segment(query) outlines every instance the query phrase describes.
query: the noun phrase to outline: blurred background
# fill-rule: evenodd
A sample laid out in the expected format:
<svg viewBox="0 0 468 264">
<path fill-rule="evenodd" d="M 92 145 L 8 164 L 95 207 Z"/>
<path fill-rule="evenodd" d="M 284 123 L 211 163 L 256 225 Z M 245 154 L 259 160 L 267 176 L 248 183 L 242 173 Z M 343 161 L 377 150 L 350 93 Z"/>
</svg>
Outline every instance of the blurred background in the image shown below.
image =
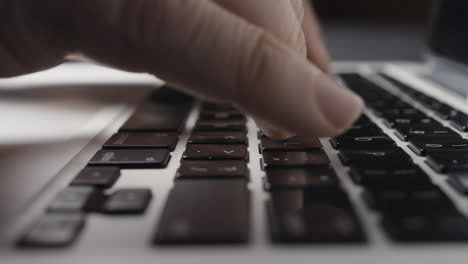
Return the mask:
<svg viewBox="0 0 468 264">
<path fill-rule="evenodd" d="M 312 0 L 317 12 L 321 19 L 324 27 L 324 33 L 333 59 L 338 60 L 411 60 L 415 61 L 422 60 L 422 55 L 432 0 L 391 0 L 387 1 L 365 0 L 353 0 L 349 1 L 337 0 Z"/>
</svg>

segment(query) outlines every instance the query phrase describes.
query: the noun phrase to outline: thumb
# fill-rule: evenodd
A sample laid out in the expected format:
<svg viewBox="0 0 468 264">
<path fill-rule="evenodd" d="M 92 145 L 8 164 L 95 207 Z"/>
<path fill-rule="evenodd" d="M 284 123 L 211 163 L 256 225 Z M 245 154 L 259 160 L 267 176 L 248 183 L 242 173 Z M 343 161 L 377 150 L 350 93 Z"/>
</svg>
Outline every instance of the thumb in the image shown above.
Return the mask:
<svg viewBox="0 0 468 264">
<path fill-rule="evenodd" d="M 207 98 L 230 102 L 247 112 L 277 127 L 299 135 L 310 136 L 331 136 L 342 132 L 359 116 L 363 105 L 361 99 L 348 90 L 340 86 L 333 80 L 272 35 L 223 8 L 214 2 L 205 0 L 94 0 L 66 1 L 54 0 L 67 14 L 60 14 L 63 23 L 54 21 L 54 25 L 60 25 L 60 29 L 68 28 L 64 43 L 76 50 L 102 62 L 128 70 L 150 72 L 194 94 Z M 53 10 L 48 12 L 56 12 L 56 5 Z"/>
</svg>

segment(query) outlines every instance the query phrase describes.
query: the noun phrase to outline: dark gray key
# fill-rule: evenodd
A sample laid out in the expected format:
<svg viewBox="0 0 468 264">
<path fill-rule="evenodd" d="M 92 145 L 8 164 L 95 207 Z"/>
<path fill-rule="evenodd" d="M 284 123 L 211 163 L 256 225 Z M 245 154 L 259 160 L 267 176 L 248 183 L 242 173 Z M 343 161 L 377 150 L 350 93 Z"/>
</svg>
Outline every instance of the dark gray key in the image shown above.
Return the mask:
<svg viewBox="0 0 468 264">
<path fill-rule="evenodd" d="M 424 117 L 422 118 L 402 118 L 386 119 L 384 120 L 384 124 L 388 127 L 392 128 L 395 127 L 414 126 L 414 125 L 418 126 L 427 125 L 431 125 L 435 126 L 437 125 L 441 125 L 440 123 L 433 119 L 428 117 Z"/>
<path fill-rule="evenodd" d="M 194 131 L 246 131 L 246 122 L 243 120 L 220 121 L 205 121 L 201 120 L 196 123 L 196 124 L 194 128 Z"/>
<path fill-rule="evenodd" d="M 157 149 L 161 148 L 168 149 L 172 151 L 174 150 L 178 141 L 178 133 L 117 133 L 112 136 L 103 146 L 103 148 L 112 149 Z"/>
<path fill-rule="evenodd" d="M 121 128 L 120 131 L 125 132 L 179 132 L 184 128 L 186 119 L 191 108 L 191 104 L 154 104 L 148 103 L 136 109 L 136 111 Z"/>
<path fill-rule="evenodd" d="M 463 113 L 459 113 L 452 118 L 451 117 L 452 121 L 451 124 L 458 130 L 463 132 L 467 132 L 468 130 L 468 115 L 467 115 Z"/>
<path fill-rule="evenodd" d="M 376 136 L 380 136 L 384 135 L 382 131 L 379 127 L 374 124 L 355 124 L 343 134 L 340 136 L 353 137 L 363 137 Z"/>
<path fill-rule="evenodd" d="M 109 188 L 117 181 L 120 176 L 120 167 L 86 167 L 79 173 L 71 183 L 71 185 L 75 185 L 92 186 L 102 188 Z"/>
<path fill-rule="evenodd" d="M 311 138 L 306 141 L 304 138 L 298 137 L 294 137 L 289 139 L 283 140 L 273 140 L 266 137 L 261 138 L 261 143 L 260 147 L 261 151 L 270 152 L 293 151 L 307 151 L 322 150 L 322 145 L 318 138 Z"/>
<path fill-rule="evenodd" d="M 207 102 L 204 102 L 202 105 L 202 110 L 217 111 L 234 111 L 236 110 L 233 106 L 224 104 L 219 104 Z"/>
<path fill-rule="evenodd" d="M 400 242 L 443 242 L 468 241 L 468 220 L 462 215 L 458 213 L 446 215 L 411 215 L 384 215 L 382 222 L 384 229 L 393 241 L 394 240 Z"/>
<path fill-rule="evenodd" d="M 315 189 L 330 188 L 339 188 L 339 181 L 333 169 L 329 168 L 300 168 L 298 169 L 281 169 L 267 170 L 266 175 L 265 187 L 267 190 L 288 189 L 300 189 L 311 188 Z"/>
<path fill-rule="evenodd" d="M 333 191 L 328 190 L 318 191 L 314 189 L 304 189 L 300 190 L 275 191 L 271 193 L 271 201 L 267 204 L 269 214 L 270 230 L 272 238 L 275 242 L 292 243 L 306 242 L 315 243 L 356 242 L 364 242 L 366 238 L 359 221 L 349 200 L 345 193 L 339 190 Z"/>
<path fill-rule="evenodd" d="M 42 248 L 53 248 L 70 246 L 76 239 L 83 228 L 86 220 L 82 214 L 69 213 L 65 214 L 49 213 L 42 216 L 22 237 L 18 242 L 19 246 L 25 247 Z"/>
<path fill-rule="evenodd" d="M 447 181 L 452 187 L 460 193 L 464 195 L 468 195 L 468 173 L 466 172 L 457 172 L 449 174 L 449 177 Z"/>
<path fill-rule="evenodd" d="M 418 155 L 423 156 L 432 154 L 436 154 L 440 152 L 464 152 L 468 151 L 468 140 L 458 139 L 460 140 L 450 140 L 452 139 L 446 140 L 432 140 L 414 140 L 410 142 L 409 148 Z"/>
<path fill-rule="evenodd" d="M 150 189 L 143 189 L 130 188 L 128 189 L 120 189 L 116 191 L 111 195 L 107 199 L 102 208 L 102 212 L 110 214 L 140 214 L 144 213 L 152 198 L 152 193 Z"/>
<path fill-rule="evenodd" d="M 245 132 L 193 132 L 188 141 L 191 144 L 246 144 L 247 146 L 248 141 L 247 136 Z"/>
<path fill-rule="evenodd" d="M 101 166 L 117 166 L 121 168 L 132 168 L 136 169 L 141 168 L 162 168 L 166 167 L 169 161 L 171 156 L 168 150 L 158 149 L 117 149 L 113 150 L 102 150 L 98 151 L 95 155 L 89 162 L 90 165 Z"/>
<path fill-rule="evenodd" d="M 200 112 L 200 120 L 215 120 L 219 121 L 234 120 L 245 120 L 245 118 L 243 114 L 235 110 L 222 111 L 216 110 L 204 110 Z"/>
<path fill-rule="evenodd" d="M 247 147 L 244 145 L 195 145 L 191 144 L 187 146 L 185 153 L 184 151 L 183 158 L 185 160 L 247 160 L 248 156 Z"/>
<path fill-rule="evenodd" d="M 426 162 L 431 168 L 440 173 L 445 173 L 463 171 L 468 171 L 468 154 L 461 152 L 457 153 L 449 152 L 437 152 L 439 153 L 430 154 L 427 159 Z"/>
<path fill-rule="evenodd" d="M 66 188 L 59 192 L 53 200 L 49 204 L 47 210 L 51 212 L 77 212 L 90 211 L 95 208 L 99 204 L 102 197 L 101 193 L 93 187 L 87 186 L 72 186 Z"/>
<path fill-rule="evenodd" d="M 188 179 L 218 178 L 231 178 L 235 177 L 246 178 L 248 177 L 248 171 L 246 163 L 243 161 L 183 161 L 177 173 L 177 178 Z"/>
<path fill-rule="evenodd" d="M 381 149 L 396 146 L 396 144 L 390 137 L 386 136 L 376 136 L 374 137 L 340 137 L 334 138 L 330 140 L 331 145 L 336 149 L 344 148 L 351 149 L 372 149 L 379 148 Z"/>
<path fill-rule="evenodd" d="M 406 163 L 411 162 L 411 157 L 405 152 L 401 149 L 396 147 L 389 149 L 362 150 L 348 150 L 344 149 L 339 152 L 339 157 L 342 162 L 346 165 L 360 166 L 371 167 L 393 165 L 396 163 Z"/>
<path fill-rule="evenodd" d="M 240 179 L 232 179 L 228 180 L 184 180 L 176 181 L 175 185 L 169 195 L 158 226 L 154 241 L 159 244 L 184 243 L 194 244 L 205 243 L 242 243 L 247 242 L 249 235 L 249 192 L 247 188 L 247 181 Z"/>
<path fill-rule="evenodd" d="M 443 138 L 450 139 L 461 139 L 461 136 L 451 129 L 446 127 L 440 126 L 428 126 L 424 125 L 422 126 L 413 126 L 397 127 L 396 135 L 402 140 L 406 141 L 411 140 L 430 140 L 445 139 Z"/>
<path fill-rule="evenodd" d="M 418 167 L 413 165 L 410 167 L 404 169 L 399 166 L 380 168 L 352 168 L 349 173 L 355 183 L 371 189 L 375 188 L 382 189 L 388 188 L 389 189 L 408 188 L 408 186 L 432 185 L 430 178 Z"/>
<path fill-rule="evenodd" d="M 277 168 L 305 167 L 309 167 L 326 166 L 331 162 L 324 151 L 317 151 L 315 152 L 265 152 L 263 155 L 262 164 L 264 169 Z"/>
<path fill-rule="evenodd" d="M 456 210 L 453 204 L 446 194 L 441 191 L 437 186 L 424 184 L 426 185 L 410 186 L 406 186 L 406 190 L 402 189 L 391 189 L 381 188 L 368 189 L 363 193 L 363 197 L 370 208 L 371 208 L 389 213 L 398 214 L 417 213 L 422 215 L 435 214 L 441 214 L 450 213 Z"/>
</svg>

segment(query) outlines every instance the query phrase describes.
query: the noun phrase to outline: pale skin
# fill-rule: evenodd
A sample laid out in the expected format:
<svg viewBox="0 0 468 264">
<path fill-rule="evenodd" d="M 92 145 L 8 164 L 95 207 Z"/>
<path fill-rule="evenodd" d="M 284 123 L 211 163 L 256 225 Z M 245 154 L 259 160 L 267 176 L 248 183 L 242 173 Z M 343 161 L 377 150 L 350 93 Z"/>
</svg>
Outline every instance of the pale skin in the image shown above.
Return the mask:
<svg viewBox="0 0 468 264">
<path fill-rule="evenodd" d="M 266 133 L 274 137 L 285 137 L 291 135 L 312 136 L 333 136 L 342 133 L 360 116 L 363 104 L 360 98 L 336 83 L 332 78 L 327 52 L 321 36 L 320 28 L 313 10 L 305 0 L 55 0 L 0 0 L 0 78 L 20 75 L 45 69 L 61 63 L 68 54 L 80 53 L 98 62 L 129 71 L 151 73 L 193 94 L 203 98 L 232 104 L 252 116 Z"/>
</svg>

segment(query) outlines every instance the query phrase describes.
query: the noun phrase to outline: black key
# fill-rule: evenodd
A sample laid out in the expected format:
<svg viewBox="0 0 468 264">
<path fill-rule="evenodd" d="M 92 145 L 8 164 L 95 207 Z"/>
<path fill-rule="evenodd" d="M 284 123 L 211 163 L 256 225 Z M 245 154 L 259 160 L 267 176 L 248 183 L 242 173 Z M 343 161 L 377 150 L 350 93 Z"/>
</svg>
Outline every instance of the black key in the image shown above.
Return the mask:
<svg viewBox="0 0 468 264">
<path fill-rule="evenodd" d="M 113 150 L 101 150 L 96 153 L 94 157 L 90 160 L 89 164 L 99 166 L 117 166 L 121 168 L 132 168 L 136 169 L 141 168 L 162 168 L 166 167 L 169 161 L 171 156 L 168 150 L 158 149 L 117 149 Z"/>
<path fill-rule="evenodd" d="M 102 195 L 99 191 L 92 187 L 88 186 L 72 186 L 66 188 L 59 192 L 56 196 L 50 203 L 46 209 L 50 212 L 75 212 L 92 211 L 98 206 L 101 201 Z"/>
<path fill-rule="evenodd" d="M 396 146 L 396 144 L 390 137 L 386 136 L 364 137 L 337 137 L 330 140 L 330 142 L 335 149 L 345 148 L 350 149 L 373 149 L 377 148 L 381 149 Z"/>
<path fill-rule="evenodd" d="M 274 140 L 266 137 L 262 137 L 260 148 L 262 152 L 271 152 L 294 151 L 314 151 L 322 149 L 322 145 L 318 138 L 313 138 L 306 140 L 300 137 L 294 137 L 289 139 L 283 140 Z"/>
<path fill-rule="evenodd" d="M 413 126 L 441 126 L 441 124 L 437 121 L 431 118 L 427 117 L 422 117 L 424 118 L 389 118 L 384 120 L 384 124 L 388 127 L 390 128 L 397 127 L 402 128 L 406 126 L 410 127 Z"/>
<path fill-rule="evenodd" d="M 248 171 L 246 163 L 242 161 L 183 161 L 177 173 L 177 177 L 183 179 L 193 179 L 216 178 L 232 178 L 236 177 L 243 178 L 248 178 Z"/>
<path fill-rule="evenodd" d="M 382 224 L 385 230 L 393 240 L 400 242 L 445 242 L 468 241 L 468 221 L 462 214 L 438 215 L 428 215 L 430 216 L 414 215 L 410 215 L 399 216 L 391 215 L 383 217 Z"/>
<path fill-rule="evenodd" d="M 455 172 L 457 173 L 452 173 L 449 175 L 449 179 L 447 181 L 452 187 L 460 193 L 464 195 L 468 195 L 468 173 L 464 172 Z"/>
<path fill-rule="evenodd" d="M 394 190 L 400 188 L 406 189 L 412 186 L 422 186 L 433 185 L 430 179 L 418 166 L 414 166 L 403 169 L 399 164 L 397 168 L 372 168 L 374 169 L 366 168 L 352 168 L 349 173 L 355 183 L 363 186 L 369 189 L 392 189 Z"/>
<path fill-rule="evenodd" d="M 429 155 L 426 162 L 431 168 L 440 173 L 454 172 L 461 171 L 468 171 L 468 154 L 464 153 L 457 153 L 447 152 L 449 153 L 441 152 L 437 152 L 439 153 Z"/>
<path fill-rule="evenodd" d="M 224 104 L 219 104 L 206 102 L 202 104 L 202 110 L 220 111 L 232 111 L 236 110 L 233 106 Z"/>
<path fill-rule="evenodd" d="M 327 190 L 321 191 L 314 189 L 283 190 L 271 192 L 271 201 L 267 204 L 269 214 L 270 230 L 272 238 L 275 242 L 290 243 L 298 243 L 302 242 L 319 243 L 350 242 L 364 242 L 366 239 L 358 219 L 355 214 L 352 206 L 344 192 L 338 190 L 334 191 Z"/>
<path fill-rule="evenodd" d="M 103 146 L 103 148 L 112 149 L 157 149 L 161 148 L 168 149 L 172 151 L 174 150 L 177 144 L 178 140 L 178 133 L 117 133 L 112 136 Z"/>
<path fill-rule="evenodd" d="M 361 115 L 361 117 L 356 121 L 355 121 L 354 125 L 366 125 L 373 124 L 373 123 L 367 116 L 363 115 Z"/>
<path fill-rule="evenodd" d="M 448 153 L 449 152 L 464 152 L 468 151 L 468 140 L 459 139 L 461 140 L 427 140 L 419 141 L 415 140 L 410 142 L 409 148 L 418 155 L 423 156 L 432 154 L 436 154 L 440 152 Z"/>
<path fill-rule="evenodd" d="M 120 176 L 120 169 L 117 167 L 86 167 L 79 173 L 71 183 L 71 185 L 92 186 L 102 188 L 110 188 L 117 181 Z"/>
<path fill-rule="evenodd" d="M 136 111 L 121 128 L 120 131 L 125 132 L 179 132 L 184 128 L 186 119 L 191 108 L 191 104 L 176 104 L 172 105 L 164 104 L 146 104 L 136 110 Z"/>
<path fill-rule="evenodd" d="M 410 108 L 386 109 L 384 110 L 376 113 L 377 115 L 386 118 L 417 118 L 423 116 L 425 116 L 424 113 L 417 109 L 412 107 L 408 107 Z"/>
<path fill-rule="evenodd" d="M 201 243 L 242 243 L 247 242 L 249 235 L 249 217 L 250 207 L 249 202 L 250 196 L 247 187 L 247 181 L 240 179 L 232 179 L 230 180 L 197 180 L 193 181 L 187 180 L 176 181 L 175 185 L 169 195 L 158 226 L 154 241 L 159 244 L 184 243 L 198 244 Z"/>
<path fill-rule="evenodd" d="M 431 108 L 438 117 L 445 120 L 451 120 L 455 118 L 458 114 L 459 116 L 459 112 L 453 108 L 445 104 L 440 104 L 436 106 L 438 107 L 433 107 Z"/>
<path fill-rule="evenodd" d="M 283 169 L 267 170 L 267 177 L 265 183 L 266 190 L 287 189 L 294 189 L 317 188 L 335 188 L 335 189 L 339 187 L 339 180 L 336 175 L 332 168 L 301 168 L 297 169 Z"/>
<path fill-rule="evenodd" d="M 77 238 L 84 226 L 85 222 L 84 216 L 80 214 L 69 213 L 65 214 L 50 213 L 42 216 L 22 237 L 18 242 L 19 246 L 23 247 L 44 248 L 54 248 L 70 246 Z"/>
<path fill-rule="evenodd" d="M 262 165 L 264 169 L 277 168 L 283 168 L 306 167 L 310 167 L 325 166 L 329 165 L 330 161 L 325 152 L 321 151 L 317 151 L 313 152 L 265 152 L 263 155 Z"/>
<path fill-rule="evenodd" d="M 152 193 L 150 189 L 120 189 L 116 191 L 111 195 L 107 199 L 102 208 L 102 212 L 109 214 L 140 214 L 144 213 L 152 198 Z"/>
<path fill-rule="evenodd" d="M 451 125 L 455 127 L 458 130 L 464 132 L 468 132 L 468 115 L 467 115 L 463 113 L 459 113 L 459 114 L 452 118 L 450 119 L 452 120 Z"/>
<path fill-rule="evenodd" d="M 247 136 L 245 132 L 193 132 L 188 141 L 191 144 L 246 144 L 247 146 L 248 141 Z"/>
<path fill-rule="evenodd" d="M 245 121 L 241 120 L 235 120 L 231 121 L 198 121 L 194 127 L 194 131 L 246 131 L 246 125 Z"/>
<path fill-rule="evenodd" d="M 380 136 L 384 135 L 382 131 L 379 127 L 374 124 L 370 124 L 364 125 L 354 124 L 352 127 L 343 134 L 340 136 L 349 137 L 365 137 L 376 136 Z"/>
<path fill-rule="evenodd" d="M 391 165 L 411 162 L 411 157 L 405 152 L 399 148 L 392 148 L 390 149 L 361 150 L 350 150 L 344 149 L 339 152 L 339 157 L 342 162 L 346 165 L 361 166 L 363 165 L 367 167 L 371 166 L 373 167 L 387 165 Z"/>
<path fill-rule="evenodd" d="M 432 127 L 434 126 L 406 126 L 404 127 L 397 127 L 396 135 L 402 140 L 406 141 L 411 140 L 419 140 L 438 139 L 443 138 L 458 139 L 462 137 L 457 133 L 451 129 L 446 127 L 440 126 Z"/>
<path fill-rule="evenodd" d="M 201 111 L 199 116 L 200 120 L 215 120 L 219 121 L 234 120 L 245 120 L 245 118 L 243 114 L 239 112 L 234 110 L 224 111 L 208 110 L 204 110 L 206 111 Z"/>
<path fill-rule="evenodd" d="M 400 214 L 417 213 L 423 215 L 451 213 L 456 210 L 452 202 L 437 186 L 424 184 L 426 185 L 402 186 L 397 189 L 380 188 L 368 189 L 363 193 L 364 198 L 370 208 L 376 209 L 387 213 Z"/>
<path fill-rule="evenodd" d="M 185 160 L 247 160 L 248 156 L 247 147 L 244 145 L 204 145 L 206 144 L 199 145 L 195 145 L 191 144 L 187 146 L 185 153 L 184 151 L 183 158 Z"/>
</svg>

